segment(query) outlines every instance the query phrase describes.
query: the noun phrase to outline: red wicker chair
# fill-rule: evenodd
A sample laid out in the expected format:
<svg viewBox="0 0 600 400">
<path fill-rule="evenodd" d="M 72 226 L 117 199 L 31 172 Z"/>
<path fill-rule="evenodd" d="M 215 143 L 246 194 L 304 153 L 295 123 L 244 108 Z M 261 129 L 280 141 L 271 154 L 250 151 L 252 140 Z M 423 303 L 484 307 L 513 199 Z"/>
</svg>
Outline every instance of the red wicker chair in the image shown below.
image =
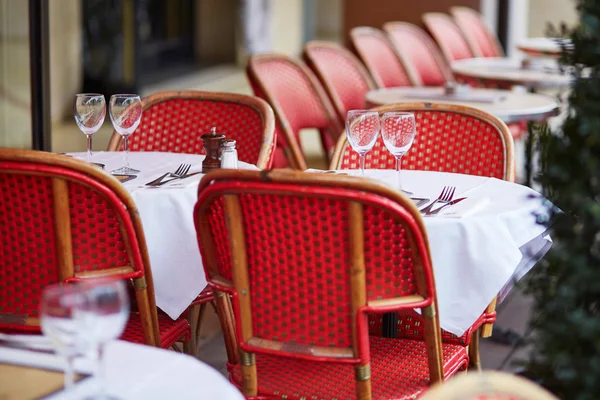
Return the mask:
<svg viewBox="0 0 600 400">
<path fill-rule="evenodd" d="M 473 53 L 461 31 L 452 18 L 448 14 L 432 12 L 423 14 L 422 19 L 427 29 L 431 34 L 439 46 L 448 65 L 457 60 L 474 57 Z"/>
<path fill-rule="evenodd" d="M 312 41 L 305 44 L 303 57 L 318 78 L 325 89 L 335 109 L 341 125 L 345 124 L 347 112 L 352 109 L 365 109 L 365 96 L 367 92 L 375 87 L 368 72 L 354 54 L 341 46 L 331 42 Z"/>
<path fill-rule="evenodd" d="M 131 280 L 137 311 L 132 313 L 122 339 L 167 348 L 179 341 L 189 341 L 190 327 L 185 319 L 172 320 L 162 312 L 157 314 L 152 276 L 143 231 L 137 210 L 130 196 L 116 179 L 84 162 L 69 157 L 36 151 L 0 148 L 0 233 L 2 240 L 0 247 L 0 331 L 39 333 L 39 301 L 43 288 L 50 284 L 61 282 L 69 283 L 103 277 Z"/>
<path fill-rule="evenodd" d="M 388 22 L 383 27 L 408 73 L 416 76 L 413 80 L 420 80 L 424 86 L 442 86 L 449 81 L 454 81 L 453 75 L 449 67 L 436 44 L 427 33 L 417 26 L 406 22 Z"/>
<path fill-rule="evenodd" d="M 270 168 L 273 160 L 275 141 L 275 125 L 273 112 L 265 102 L 255 97 L 237 94 L 194 91 L 169 91 L 148 96 L 142 100 L 143 112 L 141 123 L 134 134 L 129 137 L 129 151 L 154 151 L 197 154 L 205 154 L 200 136 L 211 131 L 211 127 L 216 127 L 217 131 L 236 141 L 239 160 L 255 165 L 262 170 Z M 108 145 L 108 151 L 118 151 L 121 141 L 121 137 L 115 130 Z"/>
<path fill-rule="evenodd" d="M 409 75 L 405 67 L 389 42 L 385 34 L 378 29 L 369 27 L 356 27 L 351 30 L 350 35 L 351 42 L 355 52 L 365 65 L 369 71 L 376 85 L 380 88 L 410 86 L 420 86 L 422 83 L 415 74 Z"/>
<path fill-rule="evenodd" d="M 281 54 L 263 54 L 251 56 L 248 63 L 247 74 L 255 94 L 264 99 L 271 105 L 277 118 L 278 142 L 274 167 L 290 167 L 303 170 L 307 168 L 306 160 L 300 145 L 299 134 L 301 129 L 314 128 L 319 130 L 323 147 L 329 159 L 342 128 L 325 92 L 312 72 L 299 60 Z"/>
<path fill-rule="evenodd" d="M 207 175 L 201 183 L 194 214 L 200 248 L 209 281 L 215 292 L 231 293 L 236 324 L 225 331 L 239 347 L 241 361 L 229 366 L 230 380 L 239 387 L 248 398 L 277 398 L 298 399 L 321 398 L 416 398 L 432 383 L 442 381 L 467 366 L 468 356 L 462 346 L 441 343 L 434 284 L 426 236 L 418 211 L 405 196 L 382 185 L 355 178 L 277 170 L 266 172 L 221 170 Z M 422 309 L 425 340 L 403 340 L 368 336 L 367 313 L 385 313 L 414 307 Z"/>
<path fill-rule="evenodd" d="M 451 8 L 451 13 L 456 23 L 461 30 L 474 55 L 481 57 L 504 57 L 504 53 L 500 44 L 497 38 L 489 29 L 487 25 L 483 20 L 481 15 L 476 11 L 467 7 L 456 6 Z"/>
</svg>

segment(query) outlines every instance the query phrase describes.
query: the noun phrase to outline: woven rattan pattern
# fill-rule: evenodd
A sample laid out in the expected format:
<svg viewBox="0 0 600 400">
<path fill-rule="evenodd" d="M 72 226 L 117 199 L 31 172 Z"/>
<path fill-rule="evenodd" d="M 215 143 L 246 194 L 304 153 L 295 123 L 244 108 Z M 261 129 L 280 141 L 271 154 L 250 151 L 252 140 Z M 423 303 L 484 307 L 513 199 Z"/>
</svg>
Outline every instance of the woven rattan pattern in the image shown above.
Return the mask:
<svg viewBox="0 0 600 400">
<path fill-rule="evenodd" d="M 131 265 L 129 258 L 116 214 L 111 205 L 99 194 L 93 190 L 80 184 L 71 182 L 69 184 L 70 212 L 74 268 L 75 272 L 91 271 Z"/>
<path fill-rule="evenodd" d="M 473 58 L 474 56 L 463 35 L 459 28 L 455 23 L 450 16 L 440 13 L 428 13 L 424 15 L 423 20 L 428 29 L 441 49 L 448 62 L 454 61 L 467 58 Z"/>
<path fill-rule="evenodd" d="M 210 208 L 209 223 L 212 236 L 214 240 L 215 248 L 215 253 L 218 257 L 219 271 L 220 275 L 229 280 L 232 280 L 231 269 L 232 264 L 225 217 L 223 199 L 222 197 L 217 197 L 212 203 Z"/>
<path fill-rule="evenodd" d="M 253 328 L 254 336 L 271 340 L 320 346 L 350 347 L 352 343 L 349 279 L 347 232 L 347 204 L 329 199 L 312 199 L 304 197 L 271 195 L 248 195 L 241 195 L 250 278 Z"/>
<path fill-rule="evenodd" d="M 242 161 L 256 165 L 261 149 L 264 125 L 258 110 L 243 104 L 222 101 L 189 99 L 168 99 L 152 104 L 144 110 L 141 122 L 135 133 L 129 137 L 130 151 L 154 151 L 197 154 L 204 154 L 201 135 L 210 132 L 212 127 L 216 127 L 218 133 L 222 133 L 229 139 L 237 140 L 236 146 L 238 153 L 238 158 Z"/>
<path fill-rule="evenodd" d="M 355 399 L 356 395 L 353 366 L 345 364 L 321 363 L 261 355 L 256 356 L 259 395 L 291 399 L 324 399 Z M 425 343 L 421 341 L 386 339 L 370 337 L 372 399 L 414 399 L 428 387 L 429 381 Z M 445 344 L 442 347 L 443 363 L 446 374 L 448 366 L 455 364 L 458 357 L 464 353 L 464 348 L 457 346 Z M 237 365 L 232 372 L 231 378 L 236 385 L 241 386 L 241 370 Z"/>
<path fill-rule="evenodd" d="M 313 46 L 306 49 L 313 64 L 318 70 L 321 77 L 328 82 L 326 86 L 330 97 L 338 99 L 333 104 L 340 103 L 344 108 L 336 110 L 339 116 L 344 120 L 347 112 L 353 109 L 365 109 L 365 94 L 370 90 L 370 86 L 357 67 L 358 60 L 350 53 L 343 49 L 338 49 L 330 46 L 324 47 Z"/>
<path fill-rule="evenodd" d="M 472 45 L 480 56 L 487 57 L 503 57 L 504 55 L 501 50 L 495 37 L 492 37 L 492 33 L 488 30 L 481 16 L 474 10 L 463 7 L 453 7 L 451 11 L 454 18 L 467 39 Z"/>
<path fill-rule="evenodd" d="M 52 181 L 47 177 L 2 173 L 0 177 L 0 253 L 0 314 L 25 317 L 38 315 L 39 301 L 38 294 L 42 288 L 57 281 L 58 277 L 54 228 Z"/>
<path fill-rule="evenodd" d="M 410 150 L 402 159 L 402 168 L 407 169 L 449 172 L 492 177 L 503 179 L 505 170 L 504 147 L 501 136 L 496 132 L 496 128 L 490 124 L 473 116 L 451 112 L 427 110 L 418 110 L 414 112 L 417 124 L 417 134 Z M 387 150 L 380 135 L 372 150 L 366 156 L 365 167 L 373 169 L 395 169 L 395 159 Z M 341 164 L 341 169 L 359 169 L 359 158 L 349 145 L 344 148 Z"/>
<path fill-rule="evenodd" d="M 181 337 L 189 335 L 189 325 L 186 319 L 182 318 L 174 320 L 159 311 L 158 316 L 160 337 L 161 339 L 161 347 L 166 348 L 170 348 L 172 344 L 178 341 Z M 143 344 L 144 343 L 143 328 L 139 313 L 131 313 L 125 330 L 120 338 L 120 340 Z"/>
<path fill-rule="evenodd" d="M 382 32 L 370 28 L 367 35 L 360 27 L 361 30 L 353 31 L 352 36 L 352 42 L 364 64 L 365 64 L 379 87 L 390 87 L 413 86 L 405 70 L 390 44 L 385 37 Z"/>
</svg>

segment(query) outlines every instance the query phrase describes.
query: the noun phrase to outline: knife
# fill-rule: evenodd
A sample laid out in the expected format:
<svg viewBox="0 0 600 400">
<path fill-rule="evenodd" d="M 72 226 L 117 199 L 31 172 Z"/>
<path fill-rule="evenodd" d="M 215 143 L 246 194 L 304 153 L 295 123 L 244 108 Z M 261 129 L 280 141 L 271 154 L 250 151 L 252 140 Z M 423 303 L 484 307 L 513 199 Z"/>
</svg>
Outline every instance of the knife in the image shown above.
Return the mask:
<svg viewBox="0 0 600 400">
<path fill-rule="evenodd" d="M 456 204 L 467 198 L 468 197 L 462 197 L 464 198 L 459 198 L 452 201 L 443 205 L 440 207 L 434 210 L 430 211 L 425 214 L 425 216 L 430 216 L 438 214 L 441 210 L 445 208 Z"/>
</svg>

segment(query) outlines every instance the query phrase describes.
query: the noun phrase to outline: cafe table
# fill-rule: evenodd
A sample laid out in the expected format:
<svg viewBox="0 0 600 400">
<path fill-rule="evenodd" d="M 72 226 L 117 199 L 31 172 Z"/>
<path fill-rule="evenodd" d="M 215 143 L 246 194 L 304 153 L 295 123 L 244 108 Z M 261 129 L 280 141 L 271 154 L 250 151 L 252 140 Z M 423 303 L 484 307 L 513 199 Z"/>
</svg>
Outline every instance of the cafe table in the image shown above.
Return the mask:
<svg viewBox="0 0 600 400">
<path fill-rule="evenodd" d="M 203 399 L 243 400 L 243 395 L 216 370 L 193 357 L 172 351 L 121 341 L 115 341 L 107 344 L 104 351 L 105 383 L 104 387 L 107 394 L 122 400 Z M 35 341 L 35 346 L 28 346 L 28 341 L 24 340 L 21 347 L 13 347 L 5 345 L 0 341 L 0 399 L 7 400 L 35 399 L 56 400 L 82 399 L 97 392 L 98 382 L 93 375 L 96 367 L 89 359 L 77 358 L 74 363 L 78 379 L 72 389 L 64 390 L 63 386 L 65 361 L 53 352 L 49 342 L 44 346 L 40 346 L 40 339 L 47 339 L 38 337 Z"/>
<path fill-rule="evenodd" d="M 464 105 L 481 109 L 497 117 L 507 124 L 532 121 L 544 121 L 551 117 L 559 114 L 559 105 L 556 99 L 547 95 L 485 88 L 468 88 L 465 92 L 452 94 L 446 92 L 445 87 L 397 87 L 371 90 L 365 96 L 365 100 L 368 106 L 372 107 L 389 104 L 419 102 L 423 102 Z"/>
<path fill-rule="evenodd" d="M 519 41 L 516 46 L 516 48 L 530 57 L 544 57 L 556 59 L 560 56 L 562 50 L 561 45 L 570 46 L 570 40 L 568 40 L 557 38 L 533 37 L 531 38 L 526 38 Z"/>
</svg>

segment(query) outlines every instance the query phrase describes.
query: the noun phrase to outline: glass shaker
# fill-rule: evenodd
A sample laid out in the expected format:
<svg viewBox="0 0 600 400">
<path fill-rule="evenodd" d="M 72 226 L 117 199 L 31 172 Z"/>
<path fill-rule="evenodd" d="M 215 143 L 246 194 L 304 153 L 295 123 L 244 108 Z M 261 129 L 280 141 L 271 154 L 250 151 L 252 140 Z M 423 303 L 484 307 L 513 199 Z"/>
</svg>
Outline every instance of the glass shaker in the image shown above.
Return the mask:
<svg viewBox="0 0 600 400">
<path fill-rule="evenodd" d="M 221 169 L 238 169 L 238 156 L 237 151 L 235 146 L 237 141 L 228 139 L 223 142 L 222 146 L 221 159 Z"/>
</svg>

